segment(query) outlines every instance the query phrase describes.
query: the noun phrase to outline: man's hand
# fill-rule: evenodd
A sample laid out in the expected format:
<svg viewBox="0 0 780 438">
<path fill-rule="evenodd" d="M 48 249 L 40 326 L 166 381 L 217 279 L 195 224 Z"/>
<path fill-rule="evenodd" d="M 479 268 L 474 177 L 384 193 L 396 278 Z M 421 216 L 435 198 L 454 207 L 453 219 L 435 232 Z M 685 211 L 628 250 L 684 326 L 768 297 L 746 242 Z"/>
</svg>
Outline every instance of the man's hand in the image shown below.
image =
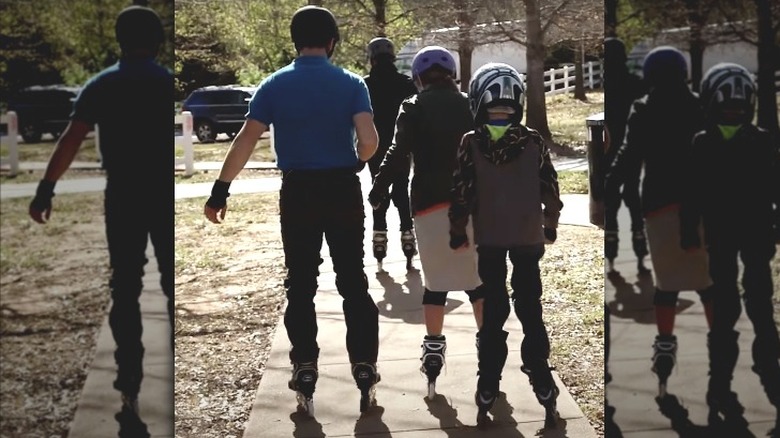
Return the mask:
<svg viewBox="0 0 780 438">
<path fill-rule="evenodd" d="M 56 182 L 52 182 L 45 179 L 41 179 L 38 185 L 35 196 L 31 202 L 29 208 L 29 216 L 36 222 L 42 224 L 48 222 L 51 213 L 52 205 L 53 192 Z"/>
<path fill-rule="evenodd" d="M 469 240 L 467 234 L 455 234 L 450 231 L 450 243 L 449 241 L 450 248 L 456 251 L 470 247 L 469 246 Z"/>
<path fill-rule="evenodd" d="M 543 230 L 545 239 L 545 244 L 553 244 L 557 239 L 557 230 L 553 228 L 546 228 L 546 226 Z"/>
<path fill-rule="evenodd" d="M 204 207 L 204 214 L 211 223 L 221 223 L 224 219 L 227 208 L 226 200 L 230 196 L 228 190 L 231 182 L 225 182 L 220 180 L 216 180 L 212 188 L 211 194 Z"/>
<path fill-rule="evenodd" d="M 388 199 L 389 195 L 386 190 L 384 191 L 378 189 L 374 186 L 369 193 L 368 198 L 370 204 L 374 210 L 378 209 L 385 200 Z"/>
</svg>

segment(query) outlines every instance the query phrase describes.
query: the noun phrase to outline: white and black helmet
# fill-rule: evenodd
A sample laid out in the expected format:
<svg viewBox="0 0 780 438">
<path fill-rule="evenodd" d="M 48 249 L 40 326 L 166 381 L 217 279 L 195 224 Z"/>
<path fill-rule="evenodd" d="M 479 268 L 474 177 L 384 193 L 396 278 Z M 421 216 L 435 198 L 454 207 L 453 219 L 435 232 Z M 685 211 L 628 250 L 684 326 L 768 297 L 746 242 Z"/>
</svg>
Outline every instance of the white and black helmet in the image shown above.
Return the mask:
<svg viewBox="0 0 780 438">
<path fill-rule="evenodd" d="M 367 57 L 369 60 L 373 60 L 379 56 L 386 56 L 394 60 L 395 58 L 395 50 L 394 45 L 390 39 L 383 37 L 375 37 L 368 44 L 366 50 Z"/>
<path fill-rule="evenodd" d="M 701 81 L 700 92 L 700 98 L 707 120 L 719 122 L 722 108 L 726 105 L 744 109 L 743 123 L 750 123 L 754 116 L 756 97 L 756 85 L 749 71 L 742 66 L 734 63 L 724 62 L 715 65 L 708 70 Z"/>
<path fill-rule="evenodd" d="M 523 77 L 514 67 L 504 63 L 491 62 L 480 67 L 473 75 L 469 85 L 469 100 L 472 113 L 477 123 L 484 123 L 486 119 L 487 109 L 491 107 L 504 106 L 512 108 L 515 112 L 514 119 L 519 122 L 522 118 L 525 96 L 525 87 Z"/>
</svg>

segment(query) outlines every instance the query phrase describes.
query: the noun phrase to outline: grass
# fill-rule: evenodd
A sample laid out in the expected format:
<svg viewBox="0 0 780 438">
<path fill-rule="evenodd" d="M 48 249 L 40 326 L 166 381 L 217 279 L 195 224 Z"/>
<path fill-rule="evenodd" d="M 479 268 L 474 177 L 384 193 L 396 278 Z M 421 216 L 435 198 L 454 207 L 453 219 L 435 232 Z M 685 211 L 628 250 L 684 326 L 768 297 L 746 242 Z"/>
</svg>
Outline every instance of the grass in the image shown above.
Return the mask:
<svg viewBox="0 0 780 438">
<path fill-rule="evenodd" d="M 548 124 L 556 143 L 574 150 L 580 154 L 584 154 L 587 148 L 588 140 L 588 134 L 584 119 L 590 116 L 603 111 L 604 95 L 600 89 L 586 93 L 586 101 L 577 100 L 570 93 L 547 96 L 546 100 Z"/>
<path fill-rule="evenodd" d="M 558 179 L 560 191 L 563 194 L 588 194 L 588 173 L 584 171 L 560 171 L 558 174 Z"/>
</svg>

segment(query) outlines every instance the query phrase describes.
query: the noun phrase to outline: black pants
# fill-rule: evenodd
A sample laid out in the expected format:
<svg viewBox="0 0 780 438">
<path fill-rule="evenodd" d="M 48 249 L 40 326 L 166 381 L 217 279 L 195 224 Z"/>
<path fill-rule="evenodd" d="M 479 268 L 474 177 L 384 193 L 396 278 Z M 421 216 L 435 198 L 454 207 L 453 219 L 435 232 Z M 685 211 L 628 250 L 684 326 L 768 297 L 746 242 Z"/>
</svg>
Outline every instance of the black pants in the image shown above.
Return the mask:
<svg viewBox="0 0 780 438">
<path fill-rule="evenodd" d="M 174 212 L 172 184 L 170 191 L 163 190 L 162 195 L 142 198 L 139 194 L 113 188 L 110 180 L 105 193 L 105 221 L 111 271 L 109 286 L 111 291 L 112 303 L 109 315 L 109 322 L 116 345 L 115 356 L 118 372 L 114 385 L 116 389 L 129 395 L 135 395 L 139 392 L 143 373 L 142 319 L 139 300 L 143 285 L 144 266 L 148 261 L 146 257 L 147 242 L 151 239 L 160 275 L 160 284 L 163 292 L 168 299 L 167 308 L 171 329 L 170 343 L 173 348 L 174 286 Z"/>
<path fill-rule="evenodd" d="M 778 369 L 778 355 L 780 355 L 780 341 L 774 315 L 774 309 L 772 301 L 773 285 L 770 262 L 776 250 L 770 237 L 750 241 L 714 243 L 708 248 L 710 272 L 713 282 L 713 325 L 711 331 L 711 353 L 715 359 L 711 365 L 711 379 L 730 381 L 733 373 L 739 349 L 734 328 L 742 310 L 738 285 L 738 264 L 737 257 L 741 258 L 744 268 L 742 279 L 744 307 L 754 329 L 755 337 L 752 347 L 752 357 L 755 365 L 766 372 L 764 377 L 775 382 L 774 394 L 780 389 L 780 369 Z"/>
<path fill-rule="evenodd" d="M 318 357 L 317 326 L 314 298 L 318 287 L 319 266 L 322 262 L 320 255 L 324 235 L 332 258 L 338 292 L 343 298 L 343 309 L 347 327 L 346 343 L 350 361 L 375 363 L 378 355 L 378 310 L 368 291 L 368 284 L 364 269 L 364 212 L 360 182 L 354 170 L 332 171 L 302 171 L 295 170 L 284 173 L 280 196 L 281 231 L 285 256 L 285 262 L 288 272 L 285 282 L 288 304 L 283 318 L 291 345 L 290 360 L 295 363 L 316 361 Z"/>
<path fill-rule="evenodd" d="M 605 231 L 616 231 L 619 229 L 617 215 L 622 202 L 625 204 L 629 211 L 631 222 L 631 231 L 644 230 L 644 219 L 642 215 L 639 185 L 639 180 L 626 182 L 621 185 L 613 184 L 607 184 L 605 187 Z"/>
<path fill-rule="evenodd" d="M 500 376 L 507 354 L 506 337 L 503 333 L 503 327 L 510 312 L 509 298 L 507 294 L 506 281 L 508 273 L 506 258 L 508 252 L 513 268 L 511 283 L 513 292 L 511 297 L 515 313 L 521 322 L 524 333 L 521 349 L 521 356 L 524 364 L 530 368 L 546 364 L 550 351 L 549 337 L 542 316 L 542 307 L 541 303 L 542 287 L 539 262 L 544 253 L 543 245 L 512 248 L 485 247 L 480 245 L 478 249 L 478 269 L 483 285 L 485 295 L 483 307 L 483 323 L 479 338 L 479 368 L 481 376 Z"/>
<path fill-rule="evenodd" d="M 398 175 L 392 183 L 390 198 L 386 200 L 375 210 L 373 210 L 373 231 L 387 231 L 386 215 L 390 205 L 391 200 L 398 211 L 400 222 L 400 231 L 404 231 L 412 229 L 413 225 L 410 208 L 410 202 L 408 190 L 409 180 L 409 170 L 404 174 Z M 385 154 L 378 151 L 368 162 L 369 168 L 373 182 L 379 170 L 380 166 Z"/>
</svg>

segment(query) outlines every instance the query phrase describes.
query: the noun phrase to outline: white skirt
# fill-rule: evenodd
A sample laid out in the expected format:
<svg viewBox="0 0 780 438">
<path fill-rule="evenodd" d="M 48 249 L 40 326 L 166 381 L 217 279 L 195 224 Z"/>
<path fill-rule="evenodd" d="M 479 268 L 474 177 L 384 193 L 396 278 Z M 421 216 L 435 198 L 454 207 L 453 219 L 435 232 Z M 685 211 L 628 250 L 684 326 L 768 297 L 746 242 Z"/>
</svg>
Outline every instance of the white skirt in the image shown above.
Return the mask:
<svg viewBox="0 0 780 438">
<path fill-rule="evenodd" d="M 646 230 L 656 287 L 664 291 L 702 291 L 713 284 L 709 274 L 708 258 L 707 251 L 703 248 L 694 252 L 687 252 L 680 247 L 680 221 L 678 208 L 668 208 L 663 211 L 651 214 L 646 219 Z M 700 237 L 704 234 L 700 231 Z"/>
<path fill-rule="evenodd" d="M 417 214 L 414 219 L 419 255 L 423 273 L 424 285 L 429 291 L 463 291 L 476 289 L 482 283 L 478 275 L 477 256 L 471 219 L 467 227 L 467 235 L 469 239 L 469 247 L 458 251 L 452 250 L 449 245 L 450 236 L 449 231 L 448 205 L 443 205 Z"/>
</svg>

